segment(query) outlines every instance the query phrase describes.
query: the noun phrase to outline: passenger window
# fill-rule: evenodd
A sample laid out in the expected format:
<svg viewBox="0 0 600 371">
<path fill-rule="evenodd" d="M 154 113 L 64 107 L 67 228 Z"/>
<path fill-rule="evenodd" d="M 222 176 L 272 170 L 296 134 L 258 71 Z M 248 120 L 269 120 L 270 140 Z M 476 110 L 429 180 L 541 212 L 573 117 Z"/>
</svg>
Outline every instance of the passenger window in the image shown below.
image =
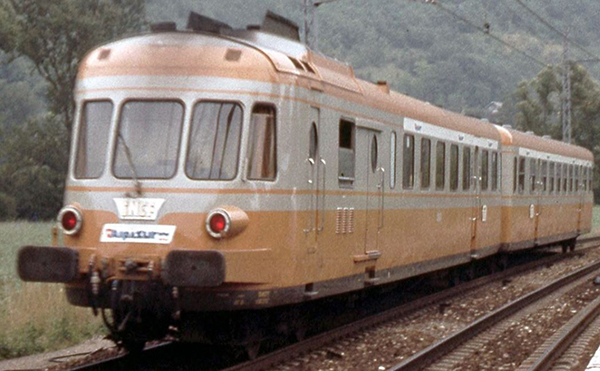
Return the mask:
<svg viewBox="0 0 600 371">
<path fill-rule="evenodd" d="M 275 180 L 277 173 L 277 158 L 276 154 L 277 150 L 276 139 L 276 123 L 275 108 L 271 106 L 263 104 L 259 104 L 254 107 L 251 118 L 250 139 L 248 162 L 248 179 L 255 180 Z"/>
<path fill-rule="evenodd" d="M 489 153 L 487 150 L 483 150 L 482 153 L 481 175 L 481 190 L 485 192 L 488 188 L 489 180 L 488 181 L 489 160 Z"/>
<path fill-rule="evenodd" d="M 567 164 L 563 164 L 563 173 L 562 177 L 563 187 L 563 194 L 566 194 L 567 192 L 567 187 L 569 171 L 569 166 L 568 168 Z"/>
<path fill-rule="evenodd" d="M 75 168 L 75 177 L 91 179 L 101 177 L 105 164 L 110 126 L 112 119 L 113 106 L 112 102 L 106 101 L 96 101 L 94 102 L 86 102 L 82 110 L 77 143 L 77 154 Z"/>
<path fill-rule="evenodd" d="M 557 163 L 556 166 L 557 169 L 556 174 L 556 183 L 557 181 L 556 188 L 556 193 L 559 194 L 561 193 L 562 183 L 562 165 L 561 163 Z"/>
<path fill-rule="evenodd" d="M 430 179 L 431 157 L 431 143 L 430 139 L 423 138 L 421 141 L 421 188 L 426 189 L 430 188 Z"/>
<path fill-rule="evenodd" d="M 396 174 L 396 153 L 397 137 L 396 132 L 392 132 L 391 134 L 390 151 L 390 188 L 393 189 L 395 188 Z"/>
<path fill-rule="evenodd" d="M 464 147 L 463 150 L 463 161 L 462 163 L 463 171 L 462 188 L 464 192 L 470 190 L 471 180 L 471 149 L 468 147 Z"/>
<path fill-rule="evenodd" d="M 582 185 L 583 189 L 582 189 L 584 192 L 587 191 L 587 167 L 582 167 Z"/>
<path fill-rule="evenodd" d="M 409 189 L 413 188 L 414 184 L 414 136 L 408 134 L 404 136 L 403 155 L 403 189 Z"/>
<path fill-rule="evenodd" d="M 537 178 L 536 180 L 537 172 L 537 160 L 533 159 L 529 159 L 530 167 L 530 186 L 529 191 L 530 193 L 534 193 L 536 189 L 536 184 Z"/>
<path fill-rule="evenodd" d="M 525 158 L 519 158 L 518 175 L 518 191 L 519 195 L 524 193 L 525 183 Z"/>
<path fill-rule="evenodd" d="M 195 106 L 192 118 L 186 165 L 186 175 L 192 179 L 213 180 L 232 180 L 237 174 L 242 122 L 242 107 L 236 103 L 200 102 Z"/>
<path fill-rule="evenodd" d="M 355 124 L 352 122 L 347 120 L 341 119 L 339 125 L 339 137 L 338 160 L 338 181 L 340 187 L 348 187 L 353 185 L 355 174 Z"/>
<path fill-rule="evenodd" d="M 550 162 L 549 167 L 549 193 L 552 194 L 554 193 L 555 183 L 555 164 L 554 162 Z"/>
<path fill-rule="evenodd" d="M 518 161 L 517 157 L 515 157 L 513 163 L 513 193 L 517 193 L 517 188 L 518 170 Z"/>
<path fill-rule="evenodd" d="M 374 134 L 373 136 L 371 146 L 371 169 L 373 173 L 377 170 L 378 158 L 378 145 L 377 138 Z"/>
<path fill-rule="evenodd" d="M 569 180 L 568 189 L 568 193 L 572 193 L 573 189 L 573 165 L 569 165 L 568 170 L 568 182 Z"/>
<path fill-rule="evenodd" d="M 451 145 L 450 152 L 450 190 L 455 192 L 458 188 L 459 180 L 459 149 L 457 145 Z"/>
<path fill-rule="evenodd" d="M 492 180 L 491 189 L 492 191 L 496 191 L 498 188 L 498 153 L 496 152 L 492 152 L 491 155 L 491 165 L 492 177 L 491 182 Z"/>
<path fill-rule="evenodd" d="M 444 190 L 445 186 L 445 143 L 437 141 L 436 146 L 436 190 Z"/>
<path fill-rule="evenodd" d="M 542 190 L 545 194 L 547 191 L 547 187 L 548 173 L 547 175 L 548 168 L 548 164 L 546 161 L 542 161 L 541 168 L 541 176 L 542 186 Z"/>
<path fill-rule="evenodd" d="M 318 144 L 318 134 L 316 124 L 314 121 L 311 126 L 309 137 L 309 158 L 315 161 L 317 160 Z"/>
<path fill-rule="evenodd" d="M 574 172 L 574 192 L 577 193 L 578 193 L 579 189 L 579 185 L 580 177 L 579 179 L 580 174 L 579 170 L 579 166 L 575 166 Z"/>
</svg>

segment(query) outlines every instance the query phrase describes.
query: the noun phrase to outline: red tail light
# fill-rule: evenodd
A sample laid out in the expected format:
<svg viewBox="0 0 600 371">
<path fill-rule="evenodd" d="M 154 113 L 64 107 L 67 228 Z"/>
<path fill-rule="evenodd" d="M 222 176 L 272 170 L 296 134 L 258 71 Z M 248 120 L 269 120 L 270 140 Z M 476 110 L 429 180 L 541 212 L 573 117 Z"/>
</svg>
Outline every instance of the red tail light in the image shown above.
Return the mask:
<svg viewBox="0 0 600 371">
<path fill-rule="evenodd" d="M 82 221 L 82 217 L 80 212 L 76 209 L 70 206 L 67 206 L 60 210 L 57 220 L 61 228 L 65 234 L 69 235 L 73 235 L 77 233 L 81 229 Z"/>
<path fill-rule="evenodd" d="M 217 209 L 210 212 L 207 217 L 206 222 L 206 228 L 208 232 L 212 237 L 217 238 L 221 238 L 225 236 L 229 230 L 231 223 L 231 219 L 227 212 L 221 209 Z"/>
</svg>

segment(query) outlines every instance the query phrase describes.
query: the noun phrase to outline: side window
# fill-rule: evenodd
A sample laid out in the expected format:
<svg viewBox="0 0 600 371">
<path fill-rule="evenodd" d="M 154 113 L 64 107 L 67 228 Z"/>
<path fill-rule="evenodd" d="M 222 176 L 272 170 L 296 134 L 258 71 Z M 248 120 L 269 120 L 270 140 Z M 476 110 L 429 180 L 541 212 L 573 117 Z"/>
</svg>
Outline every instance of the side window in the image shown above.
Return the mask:
<svg viewBox="0 0 600 371">
<path fill-rule="evenodd" d="M 458 146 L 453 144 L 450 149 L 450 190 L 455 192 L 458 188 L 459 178 L 459 150 Z"/>
<path fill-rule="evenodd" d="M 355 175 L 355 124 L 350 121 L 342 119 L 339 124 L 339 137 L 338 160 L 338 181 L 340 187 L 344 187 L 352 186 L 354 181 Z"/>
<path fill-rule="evenodd" d="M 541 168 L 541 176 L 542 186 L 542 190 L 545 194 L 547 191 L 547 186 L 548 176 L 547 171 L 548 173 L 548 165 L 547 161 L 542 161 Z"/>
<path fill-rule="evenodd" d="M 482 151 L 481 176 L 481 190 L 485 192 L 488 188 L 489 181 L 488 177 L 489 163 L 489 153 L 486 149 Z"/>
<path fill-rule="evenodd" d="M 445 143 L 438 141 L 436 144 L 436 190 L 444 190 L 445 186 Z"/>
<path fill-rule="evenodd" d="M 376 135 L 373 135 L 371 145 L 371 171 L 374 172 L 377 170 L 378 158 L 378 144 Z"/>
<path fill-rule="evenodd" d="M 108 136 L 110 132 L 110 126 L 112 118 L 113 106 L 112 102 L 106 101 L 97 101 L 93 102 L 86 102 L 82 110 L 77 142 L 77 151 L 75 167 L 75 177 L 91 179 L 100 177 L 104 171 L 108 142 Z"/>
<path fill-rule="evenodd" d="M 462 187 L 463 191 L 467 191 L 470 190 L 471 178 L 471 149 L 468 147 L 464 147 L 463 150 L 463 172 Z"/>
<path fill-rule="evenodd" d="M 229 180 L 234 178 L 237 174 L 242 121 L 242 108 L 236 103 L 201 102 L 195 105 L 192 119 L 185 171 L 188 177 L 193 179 L 216 180 Z"/>
<path fill-rule="evenodd" d="M 568 175 L 568 182 L 569 180 L 568 189 L 568 193 L 572 193 L 573 189 L 573 165 L 569 165 L 568 170 L 569 170 Z"/>
<path fill-rule="evenodd" d="M 519 195 L 524 193 L 525 185 L 525 158 L 519 158 L 518 175 L 518 191 Z"/>
<path fill-rule="evenodd" d="M 396 176 L 396 153 L 397 137 L 396 132 L 392 132 L 391 134 L 390 149 L 390 188 L 393 189 L 395 188 Z"/>
<path fill-rule="evenodd" d="M 582 185 L 584 193 L 586 190 L 587 192 L 587 183 L 588 171 L 587 167 L 582 167 Z"/>
<path fill-rule="evenodd" d="M 269 105 L 259 104 L 253 108 L 251 119 L 249 155 L 248 158 L 248 179 L 255 180 L 274 180 L 277 174 L 276 149 L 277 151 L 276 138 L 276 123 L 275 108 Z"/>
<path fill-rule="evenodd" d="M 515 156 L 513 163 L 513 193 L 517 193 L 517 188 L 518 170 L 518 158 Z"/>
<path fill-rule="evenodd" d="M 554 193 L 555 183 L 555 164 L 554 162 L 550 162 L 549 167 L 549 193 L 552 194 Z"/>
<path fill-rule="evenodd" d="M 569 167 L 567 164 L 563 164 L 562 180 L 563 186 L 562 185 L 563 190 L 563 194 L 566 194 L 567 192 L 567 185 L 568 181 L 567 180 L 569 172 Z"/>
<path fill-rule="evenodd" d="M 430 180 L 431 158 L 431 140 L 424 137 L 421 141 L 421 188 L 426 189 L 430 188 Z"/>
<path fill-rule="evenodd" d="M 414 158 L 415 154 L 414 151 L 414 135 L 404 135 L 403 154 L 403 189 L 409 189 L 413 188 L 414 184 Z"/>
<path fill-rule="evenodd" d="M 535 159 L 529 159 L 530 168 L 530 184 L 529 191 L 530 193 L 534 193 L 536 189 L 536 185 L 537 177 L 536 179 L 537 173 L 537 160 Z"/>
<path fill-rule="evenodd" d="M 580 176 L 580 172 L 579 170 L 580 166 L 576 165 L 574 171 L 575 171 L 574 180 L 574 192 L 578 193 L 579 189 Z"/>
<path fill-rule="evenodd" d="M 492 152 L 491 155 L 491 190 L 495 192 L 498 188 L 498 153 L 496 152 Z"/>
</svg>

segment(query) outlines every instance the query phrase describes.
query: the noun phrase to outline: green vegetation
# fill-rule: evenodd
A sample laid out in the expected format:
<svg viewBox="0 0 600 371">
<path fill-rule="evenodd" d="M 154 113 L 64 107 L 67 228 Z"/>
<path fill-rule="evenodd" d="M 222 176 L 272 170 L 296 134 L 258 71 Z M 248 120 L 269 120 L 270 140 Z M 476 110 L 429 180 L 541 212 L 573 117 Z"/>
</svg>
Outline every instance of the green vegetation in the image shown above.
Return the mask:
<svg viewBox="0 0 600 371">
<path fill-rule="evenodd" d="M 600 231 L 600 206 L 594 206 L 593 210 L 592 221 L 592 230 L 596 231 Z"/>
<path fill-rule="evenodd" d="M 51 230 L 53 223 L 8 222 L 0 224 L 0 295 L 0 359 L 22 356 L 42 351 L 53 350 L 76 344 L 96 334 L 104 333 L 101 320 L 92 316 L 89 309 L 79 308 L 69 305 L 66 299 L 62 285 L 54 284 L 26 283 L 19 280 L 15 267 L 17 248 L 26 244 L 47 245 L 51 243 Z"/>
</svg>

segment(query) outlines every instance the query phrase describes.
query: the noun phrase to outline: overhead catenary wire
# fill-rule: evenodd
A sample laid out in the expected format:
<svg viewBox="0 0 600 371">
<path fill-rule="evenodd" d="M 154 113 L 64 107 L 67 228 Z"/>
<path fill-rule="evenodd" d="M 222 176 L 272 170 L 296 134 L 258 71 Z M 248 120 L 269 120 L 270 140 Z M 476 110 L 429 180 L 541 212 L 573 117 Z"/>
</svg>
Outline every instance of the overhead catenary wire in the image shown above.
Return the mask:
<svg viewBox="0 0 600 371">
<path fill-rule="evenodd" d="M 459 15 L 455 12 L 448 8 L 444 6 L 438 1 L 429 3 L 436 6 L 440 9 L 454 17 L 471 26 L 472 27 L 477 29 L 487 36 L 491 38 L 521 55 L 540 65 L 544 67 L 548 66 L 549 64 L 534 56 L 514 46 L 497 36 L 490 32 L 489 30 L 482 26 L 480 26 L 465 18 Z"/>
<path fill-rule="evenodd" d="M 558 29 L 536 12 L 528 6 L 521 1 L 523 0 L 514 0 L 543 24 L 559 35 L 564 39 L 565 39 L 576 48 L 595 59 L 600 59 L 600 56 L 591 52 L 584 47 L 582 45 L 571 39 L 563 32 Z"/>
</svg>

